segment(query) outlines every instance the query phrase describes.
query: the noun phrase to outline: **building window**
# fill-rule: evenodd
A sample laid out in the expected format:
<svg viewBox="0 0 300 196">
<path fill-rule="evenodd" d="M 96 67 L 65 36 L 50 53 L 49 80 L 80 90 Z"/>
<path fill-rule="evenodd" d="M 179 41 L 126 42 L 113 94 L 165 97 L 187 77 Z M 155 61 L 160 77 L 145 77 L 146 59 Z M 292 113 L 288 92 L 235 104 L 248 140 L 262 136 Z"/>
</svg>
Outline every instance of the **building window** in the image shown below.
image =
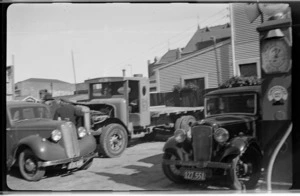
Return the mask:
<svg viewBox="0 0 300 196">
<path fill-rule="evenodd" d="M 184 80 L 185 84 L 186 85 L 194 85 L 198 87 L 199 89 L 203 90 L 205 87 L 204 82 L 204 78 L 195 78 L 191 79 L 186 79 Z"/>
<path fill-rule="evenodd" d="M 156 92 L 157 91 L 156 87 L 150 87 L 150 92 Z"/>
<path fill-rule="evenodd" d="M 240 70 L 240 75 L 244 77 L 254 76 L 258 76 L 257 69 L 257 63 L 248 63 L 244 64 L 240 64 L 239 66 Z"/>
</svg>

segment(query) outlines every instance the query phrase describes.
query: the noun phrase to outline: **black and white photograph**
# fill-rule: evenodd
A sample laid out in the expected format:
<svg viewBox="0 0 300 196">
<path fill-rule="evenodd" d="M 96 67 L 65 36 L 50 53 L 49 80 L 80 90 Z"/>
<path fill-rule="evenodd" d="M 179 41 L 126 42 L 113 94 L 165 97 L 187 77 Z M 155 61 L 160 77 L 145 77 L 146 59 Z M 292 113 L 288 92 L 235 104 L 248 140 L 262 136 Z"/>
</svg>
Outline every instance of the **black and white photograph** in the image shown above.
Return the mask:
<svg viewBox="0 0 300 196">
<path fill-rule="evenodd" d="M 72 191 L 116 193 L 212 193 L 240 193 L 294 193 L 300 190 L 299 175 L 300 133 L 297 129 L 295 94 L 296 68 L 300 63 L 297 59 L 300 49 L 300 2 L 269 1 L 211 1 L 179 2 L 103 1 L 88 2 L 80 1 L 5 1 L 1 6 L 1 14 L 6 16 L 1 27 L 5 26 L 4 36 L 3 73 L 6 69 L 6 96 L 2 122 L 6 128 L 3 144 L 4 185 L 3 189 L 9 192 Z"/>
</svg>

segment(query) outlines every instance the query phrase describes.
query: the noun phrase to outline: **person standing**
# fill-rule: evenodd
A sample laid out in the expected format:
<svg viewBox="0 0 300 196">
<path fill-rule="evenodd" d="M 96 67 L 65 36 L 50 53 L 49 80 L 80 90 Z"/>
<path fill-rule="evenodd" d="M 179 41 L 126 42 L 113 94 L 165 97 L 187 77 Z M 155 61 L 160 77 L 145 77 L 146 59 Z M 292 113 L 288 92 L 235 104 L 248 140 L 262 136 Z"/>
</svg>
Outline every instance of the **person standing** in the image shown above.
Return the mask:
<svg viewBox="0 0 300 196">
<path fill-rule="evenodd" d="M 60 106 L 61 107 L 57 108 L 54 114 L 54 120 L 58 120 L 59 117 L 62 120 L 70 121 L 73 122 L 76 127 L 78 127 L 77 118 L 78 117 L 83 116 L 84 114 L 79 107 L 77 107 L 73 105 L 66 100 L 62 99 L 59 99 L 58 102 Z"/>
</svg>

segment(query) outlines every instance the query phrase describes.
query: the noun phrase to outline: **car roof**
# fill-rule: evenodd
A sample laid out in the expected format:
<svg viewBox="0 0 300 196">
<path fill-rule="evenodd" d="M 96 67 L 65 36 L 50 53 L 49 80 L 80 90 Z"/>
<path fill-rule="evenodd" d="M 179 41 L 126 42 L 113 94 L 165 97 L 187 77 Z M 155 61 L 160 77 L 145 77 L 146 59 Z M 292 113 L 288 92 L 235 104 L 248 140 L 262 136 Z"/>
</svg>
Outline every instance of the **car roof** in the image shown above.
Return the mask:
<svg viewBox="0 0 300 196">
<path fill-rule="evenodd" d="M 26 106 L 31 107 L 42 106 L 46 106 L 45 104 L 39 103 L 30 102 L 20 101 L 7 101 L 7 107 L 17 107 Z"/>
<path fill-rule="evenodd" d="M 206 96 L 218 95 L 223 94 L 231 94 L 248 93 L 246 92 L 251 93 L 256 93 L 260 94 L 261 92 L 261 86 L 259 85 L 255 85 L 257 86 L 251 86 L 235 87 L 227 88 L 215 90 L 210 92 L 205 95 Z"/>
</svg>

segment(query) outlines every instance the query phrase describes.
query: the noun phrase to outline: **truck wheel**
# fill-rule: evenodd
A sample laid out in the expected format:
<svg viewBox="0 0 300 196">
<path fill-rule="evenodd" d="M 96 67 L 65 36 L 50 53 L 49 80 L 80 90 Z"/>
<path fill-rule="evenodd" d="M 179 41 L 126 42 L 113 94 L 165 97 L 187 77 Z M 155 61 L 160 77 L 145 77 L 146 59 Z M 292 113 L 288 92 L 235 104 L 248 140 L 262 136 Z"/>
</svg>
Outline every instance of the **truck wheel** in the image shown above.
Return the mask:
<svg viewBox="0 0 300 196">
<path fill-rule="evenodd" d="M 196 122 L 196 118 L 194 116 L 190 115 L 185 115 L 187 116 L 182 116 L 176 120 L 175 125 L 175 130 L 179 129 L 183 129 L 187 131 L 189 127 L 190 123 L 192 123 Z"/>
<path fill-rule="evenodd" d="M 127 133 L 125 129 L 122 125 L 116 123 L 112 123 L 104 127 L 103 130 L 102 134 L 100 136 L 100 154 L 102 154 L 106 157 L 112 158 L 120 156 L 123 152 L 127 146 L 128 142 L 128 138 Z"/>
<path fill-rule="evenodd" d="M 188 181 L 186 180 L 185 180 L 181 174 L 180 169 L 181 166 L 177 165 L 173 165 L 165 164 L 163 161 L 162 166 L 162 168 L 164 173 L 167 178 L 174 182 L 178 184 L 186 183 Z M 168 160 L 179 160 L 179 158 L 175 153 L 171 152 L 167 152 L 163 154 L 163 159 Z"/>
<path fill-rule="evenodd" d="M 38 159 L 31 150 L 27 149 L 24 149 L 19 155 L 18 160 L 19 170 L 23 178 L 29 181 L 37 181 L 41 179 L 44 176 L 45 172 L 45 168 L 41 167 L 38 167 L 38 163 L 39 161 Z"/>
<path fill-rule="evenodd" d="M 253 147 L 250 146 L 246 151 L 245 153 L 231 160 L 232 166 L 229 173 L 231 184 L 231 188 L 235 190 L 251 189 L 255 189 L 256 186 L 259 179 L 261 175 L 261 161 L 262 157 L 258 151 Z"/>
</svg>

